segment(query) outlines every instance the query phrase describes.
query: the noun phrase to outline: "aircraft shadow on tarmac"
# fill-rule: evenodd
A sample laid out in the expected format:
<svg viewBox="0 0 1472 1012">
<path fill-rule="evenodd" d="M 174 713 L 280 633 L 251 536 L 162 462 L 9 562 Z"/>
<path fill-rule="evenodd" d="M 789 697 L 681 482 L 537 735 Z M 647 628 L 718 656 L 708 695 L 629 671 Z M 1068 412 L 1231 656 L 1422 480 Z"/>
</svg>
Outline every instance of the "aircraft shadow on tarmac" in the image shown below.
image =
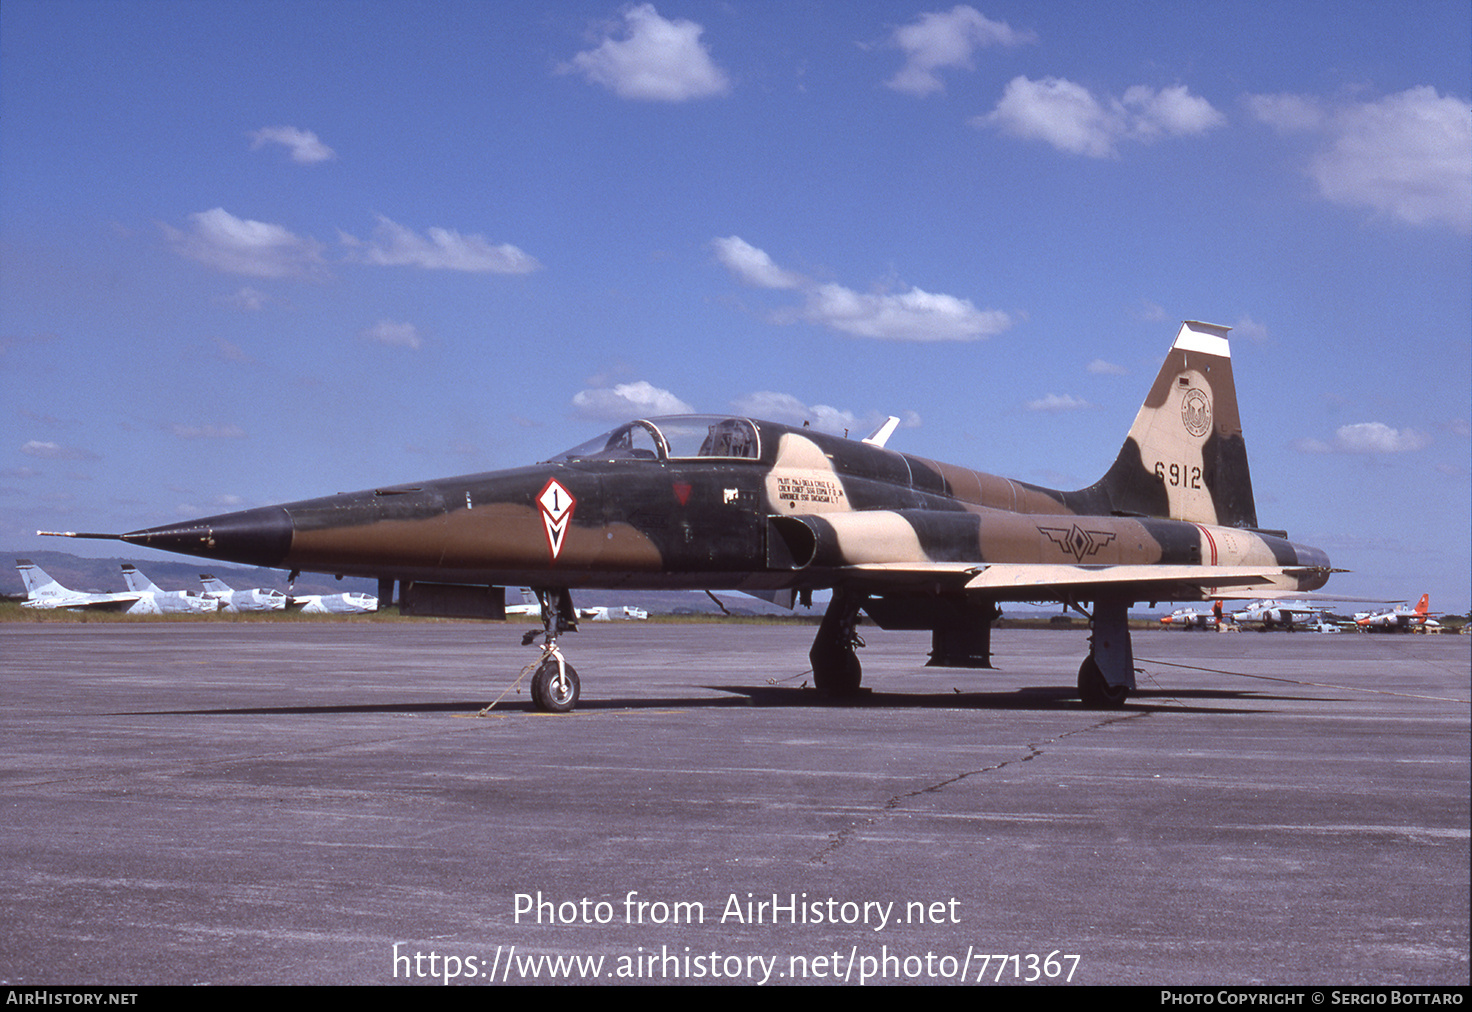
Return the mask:
<svg viewBox="0 0 1472 1012">
<path fill-rule="evenodd" d="M 625 711 L 748 707 L 771 708 L 801 708 L 1072 711 L 1083 709 L 1075 691 L 1060 686 L 1027 687 L 1005 692 L 896 693 L 863 691 L 849 698 L 821 698 L 811 688 L 776 686 L 708 686 L 704 688 L 731 694 L 724 697 L 696 696 L 636 697 L 580 700 L 579 711 Z M 481 701 L 405 702 L 396 703 L 233 707 L 119 712 L 110 716 L 209 715 L 218 716 L 368 714 L 475 714 L 486 705 Z M 1263 712 L 1264 706 L 1227 707 L 1189 704 L 1189 700 L 1272 704 L 1276 700 L 1291 698 L 1303 703 L 1305 696 L 1284 697 L 1249 691 L 1214 689 L 1137 690 L 1118 712 L 1150 712 L 1240 714 Z M 498 702 L 488 715 L 538 712 L 530 699 L 520 696 Z"/>
</svg>

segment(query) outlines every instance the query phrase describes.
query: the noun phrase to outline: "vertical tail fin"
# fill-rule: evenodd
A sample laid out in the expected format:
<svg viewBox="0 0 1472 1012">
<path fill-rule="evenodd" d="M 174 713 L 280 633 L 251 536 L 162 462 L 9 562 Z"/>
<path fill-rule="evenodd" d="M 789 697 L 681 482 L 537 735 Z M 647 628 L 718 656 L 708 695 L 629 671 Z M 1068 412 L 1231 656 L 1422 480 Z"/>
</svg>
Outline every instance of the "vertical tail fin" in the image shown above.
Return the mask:
<svg viewBox="0 0 1472 1012">
<path fill-rule="evenodd" d="M 16 559 L 17 569 L 26 588 L 28 599 L 37 599 L 55 596 L 65 592 L 65 588 L 29 559 Z"/>
<path fill-rule="evenodd" d="M 1130 430 L 1117 460 L 1091 491 L 1102 492 L 1115 513 L 1175 519 L 1214 525 L 1254 528 L 1258 526 L 1226 335 L 1230 328 L 1193 321 L 1185 321 Z"/>
<path fill-rule="evenodd" d="M 135 568 L 132 564 L 124 563 L 121 567 L 124 579 L 130 592 L 137 593 L 158 593 L 161 591 L 150 580 Z"/>
<path fill-rule="evenodd" d="M 232 592 L 232 589 L 221 580 L 210 574 L 201 574 L 200 577 L 204 591 L 213 594 L 227 594 Z"/>
</svg>

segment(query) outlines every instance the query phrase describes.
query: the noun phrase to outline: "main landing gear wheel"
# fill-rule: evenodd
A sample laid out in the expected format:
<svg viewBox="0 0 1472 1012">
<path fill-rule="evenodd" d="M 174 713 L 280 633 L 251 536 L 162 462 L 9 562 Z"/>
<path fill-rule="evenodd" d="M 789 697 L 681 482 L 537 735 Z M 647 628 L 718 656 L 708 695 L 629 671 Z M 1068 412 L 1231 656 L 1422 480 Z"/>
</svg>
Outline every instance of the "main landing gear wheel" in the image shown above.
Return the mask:
<svg viewBox="0 0 1472 1012">
<path fill-rule="evenodd" d="M 531 687 L 532 701 L 537 708 L 545 712 L 565 713 L 574 709 L 580 694 L 580 682 L 575 668 L 557 656 L 550 656 L 541 663 L 533 676 Z"/>
<path fill-rule="evenodd" d="M 837 589 L 822 621 L 810 653 L 814 684 L 819 693 L 831 697 L 848 697 L 859 693 L 862 680 L 862 666 L 855 650 L 864 644 L 856 631 L 859 610 L 866 596 Z"/>
<path fill-rule="evenodd" d="M 816 648 L 809 658 L 812 663 L 815 688 L 822 694 L 835 697 L 852 696 L 860 690 L 862 679 L 862 665 L 852 647 L 837 647 L 819 652 Z"/>
<path fill-rule="evenodd" d="M 1117 709 L 1123 706 L 1129 695 L 1129 686 L 1115 686 L 1108 684 L 1092 653 L 1083 661 L 1078 674 L 1078 693 L 1085 707 L 1093 709 Z"/>
</svg>

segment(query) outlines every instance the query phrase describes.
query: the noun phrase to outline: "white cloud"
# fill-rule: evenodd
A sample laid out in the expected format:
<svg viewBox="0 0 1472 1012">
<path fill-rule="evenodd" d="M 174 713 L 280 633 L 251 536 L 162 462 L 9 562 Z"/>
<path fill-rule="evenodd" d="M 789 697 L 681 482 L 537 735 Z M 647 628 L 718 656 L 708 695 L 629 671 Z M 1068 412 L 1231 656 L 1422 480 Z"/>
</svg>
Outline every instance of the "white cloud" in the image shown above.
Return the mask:
<svg viewBox="0 0 1472 1012">
<path fill-rule="evenodd" d="M 1233 330 L 1238 334 L 1259 345 L 1268 343 L 1269 335 L 1267 326 L 1258 322 L 1247 316 L 1241 316 L 1233 326 Z"/>
<path fill-rule="evenodd" d="M 60 445 L 54 442 L 31 440 L 20 446 L 20 452 L 30 456 L 43 459 L 64 460 L 93 460 L 100 459 L 97 454 L 81 448 Z"/>
<path fill-rule="evenodd" d="M 221 271 L 257 277 L 312 277 L 324 274 L 319 244 L 313 240 L 296 236 L 283 226 L 238 218 L 220 207 L 209 211 L 191 214 L 189 230 L 179 230 L 166 225 L 160 226 L 178 253 Z"/>
<path fill-rule="evenodd" d="M 1087 365 L 1086 369 L 1090 374 L 1101 375 L 1112 375 L 1117 376 L 1128 375 L 1128 370 L 1120 365 L 1096 358 Z"/>
<path fill-rule="evenodd" d="M 1418 226 L 1444 225 L 1463 233 L 1472 232 L 1472 105 L 1423 85 L 1370 102 L 1331 108 L 1299 96 L 1255 96 L 1248 102 L 1258 118 L 1281 132 L 1292 130 L 1317 132 L 1324 141 L 1306 170 L 1325 199 L 1344 205 L 1366 207 L 1405 223 Z M 1285 116 L 1282 109 L 1292 107 L 1311 110 L 1317 115 Z"/>
<path fill-rule="evenodd" d="M 597 47 L 576 55 L 559 69 L 564 72 L 577 71 L 590 81 L 610 89 L 622 98 L 674 102 L 727 94 L 731 84 L 726 74 L 716 65 L 699 39 L 704 30 L 701 25 L 684 19 L 668 20 L 661 17 L 652 4 L 642 4 L 623 11 L 623 38 L 612 37 L 618 26 L 610 27 Z"/>
<path fill-rule="evenodd" d="M 215 348 L 217 356 L 224 361 L 245 365 L 254 364 L 255 360 L 250 356 L 239 346 L 223 338 L 213 337 L 211 340 Z"/>
<path fill-rule="evenodd" d="M 1184 85 L 1158 90 L 1143 85 L 1130 87 L 1121 99 L 1098 100 L 1085 86 L 1060 78 L 1045 78 L 1036 82 L 1020 75 L 1009 82 L 993 113 L 973 119 L 974 126 L 993 127 L 1018 138 L 1044 141 L 1061 151 L 1096 158 L 1116 158 L 1118 144 L 1125 139 L 1148 143 L 1163 136 L 1175 137 L 1200 134 L 1226 123 L 1225 117 L 1204 99 L 1191 95 Z"/>
<path fill-rule="evenodd" d="M 721 263 L 748 284 L 758 287 L 777 289 L 791 289 L 801 287 L 805 281 L 802 276 L 785 270 L 777 266 L 766 252 L 752 246 L 737 236 L 714 239 L 712 244 Z"/>
<path fill-rule="evenodd" d="M 1147 300 L 1141 300 L 1138 306 L 1131 311 L 1137 319 L 1150 322 L 1158 322 L 1166 320 L 1167 316 L 1163 307 Z"/>
<path fill-rule="evenodd" d="M 335 158 L 335 152 L 329 147 L 322 143 L 314 133 L 289 126 L 264 127 L 250 133 L 253 151 L 267 144 L 279 144 L 289 149 L 293 161 L 302 164 L 315 164 Z"/>
<path fill-rule="evenodd" d="M 481 235 L 463 235 L 457 231 L 441 228 L 429 228 L 427 239 L 379 214 L 372 241 L 365 242 L 345 233 L 341 235 L 342 242 L 354 251 L 353 258 L 362 263 L 385 266 L 415 266 L 426 269 L 448 269 L 468 272 L 518 274 L 534 272 L 542 267 L 536 259 L 511 244 L 493 245 Z"/>
<path fill-rule="evenodd" d="M 853 430 L 858 423 L 858 419 L 853 413 L 826 405 L 807 405 L 798 398 L 790 394 L 767 391 L 760 391 L 745 396 L 732 403 L 736 411 L 749 417 L 799 426 L 806 423 L 819 430 L 837 434 Z"/>
<path fill-rule="evenodd" d="M 1275 95 L 1248 95 L 1246 101 L 1249 111 L 1259 121 L 1272 127 L 1281 134 L 1319 129 L 1325 124 L 1328 117 L 1321 104 L 1314 98 L 1289 94 Z"/>
<path fill-rule="evenodd" d="M 422 339 L 417 329 L 412 323 L 381 320 L 372 327 L 360 332 L 359 336 L 365 340 L 388 346 L 406 347 L 413 350 L 419 349 L 422 344 Z"/>
<path fill-rule="evenodd" d="M 804 319 L 856 336 L 912 341 L 969 340 L 995 335 L 1009 328 L 1012 322 L 1006 313 L 992 310 L 979 310 L 968 300 L 949 295 L 930 293 L 916 287 L 899 294 L 864 294 L 836 284 L 823 284 L 809 290 L 802 314 Z"/>
<path fill-rule="evenodd" d="M 902 293 L 862 293 L 835 283 L 822 284 L 777 266 L 765 252 L 734 236 L 712 241 L 721 262 L 742 281 L 762 287 L 801 290 L 805 299 L 803 306 L 784 311 L 783 318 L 795 317 L 848 334 L 872 338 L 915 341 L 970 340 L 992 336 L 1009 328 L 1013 322 L 1006 312 L 979 309 L 968 300 L 949 295 L 931 293 L 914 286 Z"/>
<path fill-rule="evenodd" d="M 1070 395 L 1049 394 L 1042 398 L 1026 402 L 1026 410 L 1051 413 L 1059 413 L 1085 409 L 1092 407 L 1090 403 Z"/>
<path fill-rule="evenodd" d="M 272 297 L 250 286 L 246 286 L 231 295 L 221 297 L 215 300 L 218 303 L 243 312 L 256 312 L 264 309 L 275 301 Z"/>
<path fill-rule="evenodd" d="M 1379 422 L 1368 422 L 1342 426 L 1336 431 L 1332 441 L 1327 443 L 1311 438 L 1297 439 L 1292 446 L 1301 452 L 1318 453 L 1382 454 L 1408 452 L 1421 449 L 1430 444 L 1430 437 L 1413 429 L 1396 430 Z"/>
<path fill-rule="evenodd" d="M 1131 138 L 1139 140 L 1150 140 L 1161 135 L 1177 137 L 1202 134 L 1226 123 L 1226 118 L 1203 98 L 1191 95 L 1183 84 L 1157 91 L 1146 86 L 1134 86 L 1126 90 L 1121 102 L 1126 111 Z"/>
<path fill-rule="evenodd" d="M 659 415 L 691 413 L 695 410 L 672 393 L 641 380 L 631 383 L 615 385 L 612 389 L 603 388 L 581 391 L 573 397 L 572 403 L 580 415 L 588 418 L 615 421 L 620 421 L 632 417 L 647 417 Z"/>
<path fill-rule="evenodd" d="M 895 30 L 893 41 L 906 55 L 906 65 L 885 84 L 892 89 L 920 97 L 945 89 L 937 71 L 943 68 L 972 69 L 972 53 L 977 49 L 991 45 L 1012 46 L 1036 40 L 1032 33 L 1015 31 L 1005 23 L 991 21 L 970 6 L 959 5 L 946 12 L 920 14 L 918 20 Z"/>
</svg>

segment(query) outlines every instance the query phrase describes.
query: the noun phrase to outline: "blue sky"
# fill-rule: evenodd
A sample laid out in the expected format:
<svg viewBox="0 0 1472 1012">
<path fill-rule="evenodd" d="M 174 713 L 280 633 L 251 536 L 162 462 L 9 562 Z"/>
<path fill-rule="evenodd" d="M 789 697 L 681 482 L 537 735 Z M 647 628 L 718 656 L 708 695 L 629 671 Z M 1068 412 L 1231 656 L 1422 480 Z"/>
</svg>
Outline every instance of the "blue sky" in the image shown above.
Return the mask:
<svg viewBox="0 0 1472 1012">
<path fill-rule="evenodd" d="M 966 6 L 848 2 L 474 3 L 4 0 L 0 19 L 0 544 L 19 552 L 62 547 L 36 528 L 122 531 L 236 508 L 542 460 L 625 417 L 684 410 L 733 411 L 864 434 L 890 413 L 905 419 L 891 447 L 1056 487 L 1087 485 L 1108 467 L 1182 318 L 1229 325 L 1260 519 L 1355 571 L 1330 583 L 1339 593 L 1414 598 L 1430 590 L 1433 608 L 1466 611 L 1469 601 L 1469 402 L 1472 398 L 1472 17 L 1465 2 L 1329 4 L 1000 2 Z"/>
</svg>

